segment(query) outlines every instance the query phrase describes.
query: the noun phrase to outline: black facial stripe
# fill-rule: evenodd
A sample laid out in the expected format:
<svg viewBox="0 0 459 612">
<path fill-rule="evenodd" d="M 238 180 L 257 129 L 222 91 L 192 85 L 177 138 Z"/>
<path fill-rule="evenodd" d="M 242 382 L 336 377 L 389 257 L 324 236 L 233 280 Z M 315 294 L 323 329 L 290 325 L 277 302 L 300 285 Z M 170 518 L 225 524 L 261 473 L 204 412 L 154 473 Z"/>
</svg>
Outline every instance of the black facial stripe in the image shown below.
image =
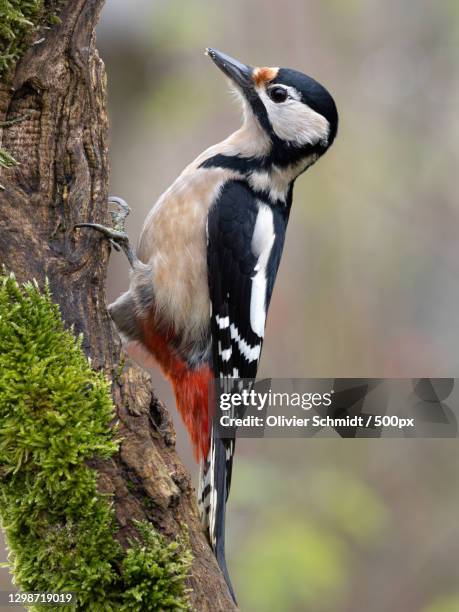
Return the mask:
<svg viewBox="0 0 459 612">
<path fill-rule="evenodd" d="M 282 168 L 291 165 L 295 164 L 301 160 L 314 155 L 319 156 L 323 154 L 327 147 L 320 143 L 314 145 L 306 144 L 301 146 L 297 146 L 293 144 L 289 144 L 280 139 L 276 136 L 274 141 L 272 150 L 270 156 L 270 163 Z"/>
<path fill-rule="evenodd" d="M 253 112 L 255 116 L 264 130 L 271 138 L 275 136 L 273 129 L 271 124 L 265 107 L 262 101 L 255 91 L 254 94 L 250 97 L 249 102 Z"/>
<path fill-rule="evenodd" d="M 298 162 L 303 159 L 312 155 L 321 155 L 325 152 L 326 148 L 323 144 L 309 145 L 305 145 L 300 147 L 293 145 L 289 145 L 280 139 L 275 135 L 272 136 L 272 148 L 270 152 L 267 156 L 259 157 L 245 157 L 238 155 L 231 156 L 220 154 L 211 157 L 201 163 L 200 167 L 206 168 L 213 167 L 219 167 L 234 170 L 243 174 L 255 170 L 265 170 L 274 165 L 282 168 Z"/>
<path fill-rule="evenodd" d="M 204 168 L 217 167 L 227 169 L 234 170 L 242 174 L 245 174 L 253 170 L 261 170 L 266 169 L 269 165 L 268 157 L 254 158 L 248 158 L 237 155 L 231 156 L 220 154 L 218 154 L 207 159 L 201 163 L 200 167 Z"/>
</svg>

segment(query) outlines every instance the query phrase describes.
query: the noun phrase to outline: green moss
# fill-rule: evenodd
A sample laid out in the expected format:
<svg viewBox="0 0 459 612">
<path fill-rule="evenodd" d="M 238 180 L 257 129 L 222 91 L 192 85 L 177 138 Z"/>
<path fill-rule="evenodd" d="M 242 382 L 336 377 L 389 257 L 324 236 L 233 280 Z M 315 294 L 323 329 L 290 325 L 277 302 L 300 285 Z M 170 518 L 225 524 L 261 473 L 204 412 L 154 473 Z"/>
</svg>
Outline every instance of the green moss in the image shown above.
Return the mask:
<svg viewBox="0 0 459 612">
<path fill-rule="evenodd" d="M 6 168 L 18 165 L 17 161 L 9 152 L 4 149 L 0 148 L 0 168 Z M 0 184 L 0 190 L 4 190 L 4 185 Z"/>
<path fill-rule="evenodd" d="M 56 0 L 0 0 L 0 75 L 3 79 L 10 73 L 17 61 L 22 55 L 30 42 L 32 36 L 39 26 L 47 25 L 51 26 L 59 22 L 57 11 L 60 2 Z"/>
<path fill-rule="evenodd" d="M 122 564 L 122 569 L 125 588 L 122 598 L 124 603 L 121 609 L 131 612 L 140 612 L 144 610 L 190 610 L 183 584 L 184 580 L 192 561 L 187 534 L 182 535 L 177 541 L 166 544 L 163 537 L 158 534 L 150 524 L 137 522 L 137 527 L 141 537 L 140 541 L 134 543 L 128 551 Z"/>
<path fill-rule="evenodd" d="M 111 428 L 114 412 L 108 384 L 101 373 L 93 371 L 81 348 L 81 340 L 65 329 L 57 305 L 53 304 L 48 288 L 42 295 L 36 284 L 18 285 L 13 276 L 2 276 L 0 283 L 0 515 L 10 551 L 10 566 L 16 582 L 23 591 L 73 591 L 77 593 L 76 610 L 166 610 L 189 609 L 184 583 L 191 561 L 185 539 L 168 543 L 148 524 L 138 524 L 139 539 L 125 552 L 117 542 L 114 511 L 109 498 L 97 492 L 96 471 L 87 466 L 87 461 L 95 457 L 108 458 L 116 452 L 118 445 Z"/>
<path fill-rule="evenodd" d="M 11 69 L 22 54 L 25 48 L 26 43 L 38 20 L 43 8 L 43 0 L 0 0 L 0 74 L 4 75 Z"/>
<path fill-rule="evenodd" d="M 4 149 L 0 148 L 0 167 L 5 168 L 11 167 L 19 164 L 17 161 L 9 152 Z"/>
</svg>

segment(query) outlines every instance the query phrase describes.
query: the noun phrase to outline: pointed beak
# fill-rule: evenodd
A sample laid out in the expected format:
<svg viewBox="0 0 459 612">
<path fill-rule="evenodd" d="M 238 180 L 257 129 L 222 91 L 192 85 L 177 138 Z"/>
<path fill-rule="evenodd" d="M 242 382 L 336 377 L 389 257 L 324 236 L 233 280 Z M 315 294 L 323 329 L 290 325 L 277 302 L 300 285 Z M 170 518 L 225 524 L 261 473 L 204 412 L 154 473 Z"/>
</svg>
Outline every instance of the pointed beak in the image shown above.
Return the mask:
<svg viewBox="0 0 459 612">
<path fill-rule="evenodd" d="M 253 90 L 253 80 L 252 76 L 253 72 L 253 67 L 246 65 L 231 57 L 221 52 L 211 48 L 207 48 L 206 53 L 220 70 L 227 76 L 246 94 Z"/>
</svg>

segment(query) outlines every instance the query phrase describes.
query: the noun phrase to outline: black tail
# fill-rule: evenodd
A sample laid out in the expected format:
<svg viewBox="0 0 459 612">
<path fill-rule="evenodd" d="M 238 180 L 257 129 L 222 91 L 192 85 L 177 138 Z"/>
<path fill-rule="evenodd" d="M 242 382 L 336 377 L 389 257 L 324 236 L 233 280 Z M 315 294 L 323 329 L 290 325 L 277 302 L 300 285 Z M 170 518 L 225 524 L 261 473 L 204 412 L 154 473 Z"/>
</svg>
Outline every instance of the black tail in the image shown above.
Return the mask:
<svg viewBox="0 0 459 612">
<path fill-rule="evenodd" d="M 200 480 L 199 484 L 198 501 L 202 522 L 207 532 L 209 540 L 234 602 L 238 604 L 236 598 L 227 569 L 225 554 L 225 518 L 226 504 L 230 488 L 233 456 L 234 452 L 234 439 L 224 440 L 218 437 L 215 422 L 212 427 L 210 446 L 206 460 L 201 465 Z"/>
</svg>

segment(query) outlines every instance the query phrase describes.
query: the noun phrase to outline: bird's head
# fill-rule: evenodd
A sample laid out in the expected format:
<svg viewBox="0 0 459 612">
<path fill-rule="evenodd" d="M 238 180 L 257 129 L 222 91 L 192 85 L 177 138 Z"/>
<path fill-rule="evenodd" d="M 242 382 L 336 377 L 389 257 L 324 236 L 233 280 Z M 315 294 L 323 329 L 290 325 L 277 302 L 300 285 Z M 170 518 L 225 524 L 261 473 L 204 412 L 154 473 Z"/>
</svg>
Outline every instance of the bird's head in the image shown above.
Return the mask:
<svg viewBox="0 0 459 612">
<path fill-rule="evenodd" d="M 338 116 L 335 103 L 329 92 L 320 84 L 312 78 L 298 71 L 292 69 L 272 67 L 253 67 L 242 63 L 214 49 L 208 48 L 206 52 L 217 66 L 229 79 L 240 95 L 244 105 L 246 122 L 258 122 L 271 144 L 270 154 L 280 166 L 294 163 L 307 156 L 316 159 L 320 156 L 331 146 L 336 135 L 338 124 Z"/>
</svg>

